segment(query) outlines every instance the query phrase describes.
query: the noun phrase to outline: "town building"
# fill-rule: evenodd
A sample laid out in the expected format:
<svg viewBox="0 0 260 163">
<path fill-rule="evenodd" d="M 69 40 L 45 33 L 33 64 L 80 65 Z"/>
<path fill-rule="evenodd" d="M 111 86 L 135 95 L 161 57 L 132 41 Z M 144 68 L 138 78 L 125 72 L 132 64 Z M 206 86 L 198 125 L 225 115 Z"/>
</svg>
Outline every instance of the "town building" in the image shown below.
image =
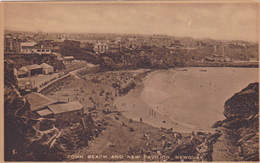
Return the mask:
<svg viewBox="0 0 260 163">
<path fill-rule="evenodd" d="M 50 74 L 54 73 L 54 69 L 53 66 L 49 65 L 45 63 L 40 64 L 42 65 L 35 64 L 31 65 L 27 65 L 22 67 L 17 71 L 16 69 L 15 72 L 15 76 L 17 76 L 18 78 L 29 77 L 27 76 L 32 76 L 40 74 Z"/>
<path fill-rule="evenodd" d="M 103 43 L 99 42 L 95 44 L 93 49 L 97 54 L 104 53 L 108 52 L 109 47 L 107 43 Z"/>
<path fill-rule="evenodd" d="M 28 94 L 27 94 L 24 96 L 27 100 L 30 105 L 31 112 L 32 111 L 36 111 L 44 109 L 44 108 L 48 106 L 47 105 L 53 104 L 58 101 L 51 99 L 44 95 L 36 92 L 32 92 Z"/>
<path fill-rule="evenodd" d="M 60 52 L 61 48 L 62 47 L 64 43 L 64 39 L 54 39 L 54 41 L 53 39 L 51 43 L 52 45 L 52 51 L 56 52 Z"/>
<path fill-rule="evenodd" d="M 84 109 L 82 105 L 78 102 L 77 101 L 73 102 L 67 102 L 59 101 L 51 99 L 44 95 L 36 92 L 32 92 L 24 96 L 27 100 L 30 105 L 30 107 L 31 111 L 37 114 L 41 117 L 45 117 L 54 118 L 56 119 L 55 125 L 58 127 L 62 127 L 70 125 L 72 123 L 76 123 L 80 121 L 84 113 Z"/>
<path fill-rule="evenodd" d="M 18 88 L 20 92 L 31 92 L 31 90 L 35 89 L 35 86 L 34 88 L 30 79 L 22 78 L 18 78 Z"/>
<path fill-rule="evenodd" d="M 150 36 L 150 37 L 146 39 L 146 44 L 149 46 L 163 47 L 164 46 L 166 47 L 171 45 L 172 41 L 173 40 L 169 37 L 165 35 L 153 35 L 155 36 Z"/>
<path fill-rule="evenodd" d="M 52 115 L 52 117 L 56 119 L 56 125 L 60 127 L 67 126 L 71 124 L 69 123 L 75 123 L 80 122 L 84 112 L 83 106 L 77 101 L 74 102 L 58 103 L 51 104 L 47 106 L 49 111 L 53 112 L 48 116 Z"/>
<path fill-rule="evenodd" d="M 4 37 L 4 52 L 20 52 L 21 48 L 19 41 L 20 41 L 18 37 L 13 37 L 13 35 L 11 34 L 5 34 Z"/>
<path fill-rule="evenodd" d="M 43 70 L 43 67 L 37 64 L 32 64 L 34 65 L 29 65 L 21 67 L 18 71 L 18 75 L 19 73 L 23 74 L 24 72 L 28 75 L 26 76 L 31 76 L 39 74 L 42 74 Z"/>
<path fill-rule="evenodd" d="M 54 73 L 54 69 L 53 66 L 49 65 L 45 63 L 43 63 L 39 65 L 43 68 L 43 74 L 50 74 Z"/>
<path fill-rule="evenodd" d="M 17 76 L 19 78 L 23 78 L 28 76 L 28 72 L 23 70 L 16 70 L 15 72 L 15 76 Z"/>
<path fill-rule="evenodd" d="M 131 48 L 135 48 L 134 49 L 138 47 L 140 47 L 144 44 L 143 43 L 141 38 L 134 37 L 132 38 L 128 38 L 127 42 L 127 46 Z"/>
<path fill-rule="evenodd" d="M 22 42 L 21 45 L 21 53 L 26 54 L 32 54 L 36 53 L 40 55 L 45 54 L 51 54 L 51 48 L 46 46 L 42 44 L 38 44 L 34 42 Z"/>
<path fill-rule="evenodd" d="M 108 51 L 108 52 L 113 53 L 118 53 L 120 50 L 120 46 L 118 45 L 110 45 Z"/>
<path fill-rule="evenodd" d="M 67 62 L 73 61 L 75 58 L 72 56 L 63 56 L 64 61 Z"/>
</svg>

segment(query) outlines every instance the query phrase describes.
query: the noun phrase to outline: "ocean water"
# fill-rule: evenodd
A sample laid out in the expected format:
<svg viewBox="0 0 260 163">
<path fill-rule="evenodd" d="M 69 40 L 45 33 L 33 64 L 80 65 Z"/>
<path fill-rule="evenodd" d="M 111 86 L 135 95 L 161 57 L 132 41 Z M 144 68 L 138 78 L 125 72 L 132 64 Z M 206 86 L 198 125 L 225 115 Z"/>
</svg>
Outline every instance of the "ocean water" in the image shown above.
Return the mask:
<svg viewBox="0 0 260 163">
<path fill-rule="evenodd" d="M 209 67 L 205 68 L 201 67 L 192 67 L 190 68 L 161 70 L 150 73 L 144 80 L 144 88 L 141 94 L 141 99 L 153 109 L 157 113 L 167 116 L 175 123 L 181 124 L 192 129 L 207 130 L 217 121 L 222 120 L 225 118 L 223 114 L 225 101 L 226 101 L 232 96 L 246 87 L 250 83 L 258 81 L 258 68 L 241 68 L 219 67 Z M 185 69 L 186 71 L 181 71 Z"/>
</svg>

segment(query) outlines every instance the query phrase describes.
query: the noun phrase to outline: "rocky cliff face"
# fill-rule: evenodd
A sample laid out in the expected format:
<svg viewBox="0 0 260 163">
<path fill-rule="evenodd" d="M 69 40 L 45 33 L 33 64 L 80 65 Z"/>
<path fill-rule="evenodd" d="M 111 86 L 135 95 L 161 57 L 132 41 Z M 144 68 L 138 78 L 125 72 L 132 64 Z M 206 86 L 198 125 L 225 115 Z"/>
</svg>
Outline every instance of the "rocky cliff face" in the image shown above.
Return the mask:
<svg viewBox="0 0 260 163">
<path fill-rule="evenodd" d="M 79 123 L 72 124 L 63 128 L 56 128 L 55 123 L 56 119 L 52 118 L 46 118 L 40 117 L 31 111 L 29 103 L 20 93 L 17 89 L 17 85 L 16 78 L 13 74 L 14 62 L 9 60 L 5 61 L 4 84 L 5 82 L 4 92 L 4 157 L 5 161 L 58 161 L 66 159 L 66 154 L 72 153 L 75 150 L 88 145 L 88 141 L 93 138 L 94 132 L 95 131 L 96 136 L 103 128 L 95 126 L 95 125 L 90 114 L 86 114 L 82 115 L 82 118 L 85 122 L 86 127 Z"/>
<path fill-rule="evenodd" d="M 236 94 L 226 101 L 224 110 L 224 114 L 226 119 L 222 121 L 216 122 L 215 127 L 222 127 L 221 131 L 222 130 L 230 130 L 229 134 L 233 134 L 232 136 L 236 139 L 233 145 L 237 147 L 236 156 L 238 160 L 249 161 L 259 161 L 259 83 L 251 83 L 244 89 L 240 92 Z"/>
</svg>

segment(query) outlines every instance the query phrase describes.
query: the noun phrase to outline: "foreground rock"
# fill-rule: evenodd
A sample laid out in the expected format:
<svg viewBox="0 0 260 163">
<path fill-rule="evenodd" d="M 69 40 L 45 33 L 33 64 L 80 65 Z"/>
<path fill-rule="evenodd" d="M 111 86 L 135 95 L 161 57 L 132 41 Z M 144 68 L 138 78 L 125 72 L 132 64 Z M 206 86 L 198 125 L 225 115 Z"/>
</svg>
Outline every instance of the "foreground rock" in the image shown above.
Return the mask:
<svg viewBox="0 0 260 163">
<path fill-rule="evenodd" d="M 226 118 L 225 120 L 216 122 L 213 127 L 218 127 L 221 131 L 226 133 L 228 136 L 233 138 L 231 145 L 233 145 L 235 148 L 234 154 L 235 160 L 246 161 L 259 161 L 259 92 L 259 83 L 251 83 L 244 89 L 241 92 L 237 93 L 228 100 L 226 101 L 224 110 L 224 114 Z M 229 141 L 228 139 L 224 141 Z"/>
</svg>

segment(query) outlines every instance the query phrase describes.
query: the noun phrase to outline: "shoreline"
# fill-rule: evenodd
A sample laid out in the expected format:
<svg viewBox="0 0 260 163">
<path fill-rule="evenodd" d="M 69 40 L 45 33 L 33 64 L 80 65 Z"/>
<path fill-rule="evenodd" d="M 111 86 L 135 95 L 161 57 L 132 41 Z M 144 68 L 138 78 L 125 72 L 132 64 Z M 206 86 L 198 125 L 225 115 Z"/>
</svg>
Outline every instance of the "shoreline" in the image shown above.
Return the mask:
<svg viewBox="0 0 260 163">
<path fill-rule="evenodd" d="M 201 132 L 210 132 L 215 133 L 214 129 L 210 130 L 203 130 L 198 128 L 197 126 L 181 122 L 176 120 L 172 117 L 169 115 L 163 113 L 158 110 L 154 109 L 142 99 L 142 91 L 143 91 L 145 87 L 143 81 L 146 80 L 148 75 L 153 72 L 158 71 L 156 70 L 151 70 L 147 72 L 144 72 L 145 76 L 138 77 L 138 78 L 134 80 L 138 80 L 137 85 L 126 94 L 120 97 L 116 98 L 114 104 L 118 110 L 122 112 L 122 115 L 130 119 L 132 119 L 136 121 L 140 121 L 140 118 L 142 118 L 143 122 L 158 128 L 173 129 L 173 131 L 178 132 L 184 133 Z M 126 106 L 122 106 L 125 102 Z M 161 71 L 166 71 L 164 70 L 158 70 Z"/>
<path fill-rule="evenodd" d="M 61 97 L 67 93 L 68 93 L 70 100 L 76 96 L 79 102 L 86 108 L 89 104 L 93 104 L 97 106 L 91 113 L 93 117 L 94 122 L 98 126 L 101 121 L 105 129 L 100 132 L 101 133 L 89 141 L 88 146 L 72 151 L 72 155 L 78 155 L 85 158 L 82 160 L 87 160 L 87 156 L 90 154 L 98 155 L 103 154 L 107 155 L 112 154 L 125 155 L 129 152 L 129 148 L 139 156 L 141 149 L 145 153 L 154 150 L 153 153 L 156 154 L 156 150 L 163 151 L 167 155 L 171 155 L 175 151 L 171 148 L 167 149 L 161 147 L 160 144 L 166 139 L 161 137 L 166 137 L 167 142 L 171 142 L 171 145 L 181 147 L 188 151 L 188 147 L 184 144 L 190 142 L 195 151 L 201 155 L 205 155 L 205 152 L 195 149 L 197 146 L 201 146 L 207 150 L 205 158 L 210 160 L 212 151 L 216 150 L 211 146 L 216 140 L 219 134 L 215 127 L 212 131 L 202 130 L 198 130 L 188 127 L 185 124 L 174 121 L 174 118 L 168 116 L 154 109 L 155 116 L 148 113 L 153 108 L 142 100 L 141 93 L 145 87 L 143 82 L 150 74 L 157 70 L 138 69 L 140 70 L 117 71 L 103 72 L 95 74 L 88 74 L 81 77 L 69 80 L 68 85 L 60 86 L 61 90 L 47 94 L 50 97 Z M 115 82 L 119 81 L 123 83 L 133 78 L 136 82 L 136 86 L 127 93 L 123 95 L 119 95 L 115 88 L 111 85 Z M 215 140 L 208 145 L 202 144 L 207 138 Z M 82 159 L 76 159 L 68 158 L 64 160 L 73 161 L 80 160 Z M 143 138 L 145 134 L 149 135 L 151 140 Z M 182 135 L 182 138 L 176 138 L 176 134 Z M 99 94 L 103 89 L 104 91 L 103 95 Z M 82 87 L 83 92 L 78 92 L 81 88 Z M 140 116 L 142 119 L 142 123 L 140 123 Z M 146 142 L 150 144 L 147 148 Z M 92 96 L 92 100 L 87 98 Z M 103 111 L 108 112 L 110 113 L 104 113 Z M 111 77 L 106 78 L 107 75 Z M 107 95 L 105 94 L 111 92 Z"/>
<path fill-rule="evenodd" d="M 174 131 L 181 132 L 190 132 L 194 131 L 201 132 L 215 132 L 215 130 L 211 127 L 216 121 L 223 120 L 224 116 L 222 112 L 223 108 L 218 105 L 222 105 L 222 102 L 217 102 L 213 97 L 207 100 L 213 100 L 212 104 L 218 103 L 217 107 L 212 107 L 216 110 L 212 110 L 220 115 L 216 116 L 213 121 L 211 120 L 209 125 L 204 125 L 209 123 L 206 120 L 201 122 L 203 125 L 202 127 L 199 123 L 197 126 L 192 123 L 188 123 L 180 121 L 182 117 L 175 118 L 168 113 L 163 110 L 161 105 L 164 105 L 164 103 L 157 103 L 153 101 L 158 99 L 149 99 L 149 93 L 153 93 L 153 90 L 146 92 L 146 100 L 143 99 L 142 92 L 145 88 L 144 82 L 148 78 L 150 74 L 155 72 L 159 73 L 167 71 L 177 71 L 171 76 L 175 76 L 178 72 L 178 77 L 183 73 L 191 73 L 189 72 L 184 72 L 188 70 L 184 68 L 174 68 L 166 70 L 152 70 L 143 77 L 139 79 L 139 82 L 134 89 L 131 89 L 128 93 L 123 96 L 119 97 L 115 100 L 115 104 L 120 112 L 121 110 L 123 115 L 130 119 L 133 119 L 139 122 L 140 116 L 144 122 L 151 125 L 155 127 L 169 128 L 173 128 Z M 233 90 L 233 84 L 228 90 L 222 91 L 228 85 L 223 85 L 223 82 L 219 83 L 215 83 L 219 88 L 206 86 L 204 81 L 203 85 L 212 95 L 216 96 L 219 94 L 228 94 L 220 98 L 226 100 L 233 95 L 233 93 L 238 91 L 240 89 L 239 87 L 243 88 L 245 84 L 237 85 L 238 90 Z M 178 80 L 174 83 L 178 85 L 176 85 L 177 92 L 173 93 L 179 97 L 178 93 L 181 93 L 180 97 L 186 94 L 182 88 L 184 85 L 179 83 Z M 238 73 L 240 68 L 232 68 L 229 73 Z M 198 68 L 195 70 L 205 76 L 207 72 L 203 72 Z M 150 116 L 150 111 L 156 112 L 156 118 Z M 178 112 L 180 112 L 181 108 L 177 108 L 176 112 L 178 117 Z M 208 68 L 208 73 L 212 73 L 210 72 L 214 69 Z M 200 105 L 207 108 L 210 103 L 206 105 Z M 127 106 L 122 106 L 122 103 L 127 103 Z M 177 106 L 181 104 L 186 102 L 184 100 L 182 103 L 178 103 Z M 193 98 L 192 93 L 188 99 Z M 212 81 L 208 81 L 208 83 L 213 84 Z M 202 89 L 200 88 L 196 88 L 196 91 Z M 152 78 L 151 80 L 157 80 L 156 78 Z M 147 100 L 152 102 L 147 104 Z M 203 111 L 198 110 L 198 114 Z M 207 112 L 212 111 L 207 109 Z M 208 121 L 211 119 L 207 117 Z M 246 80 L 244 83 L 248 83 Z M 148 89 L 152 86 L 150 85 Z M 208 89 L 213 89 L 209 91 Z M 223 105 L 225 102 L 223 100 Z M 201 103 L 196 103 L 197 105 Z M 135 108 L 132 106 L 135 105 Z M 211 72 L 214 73 L 215 71 Z M 159 82 L 155 81 L 153 82 Z"/>
</svg>

